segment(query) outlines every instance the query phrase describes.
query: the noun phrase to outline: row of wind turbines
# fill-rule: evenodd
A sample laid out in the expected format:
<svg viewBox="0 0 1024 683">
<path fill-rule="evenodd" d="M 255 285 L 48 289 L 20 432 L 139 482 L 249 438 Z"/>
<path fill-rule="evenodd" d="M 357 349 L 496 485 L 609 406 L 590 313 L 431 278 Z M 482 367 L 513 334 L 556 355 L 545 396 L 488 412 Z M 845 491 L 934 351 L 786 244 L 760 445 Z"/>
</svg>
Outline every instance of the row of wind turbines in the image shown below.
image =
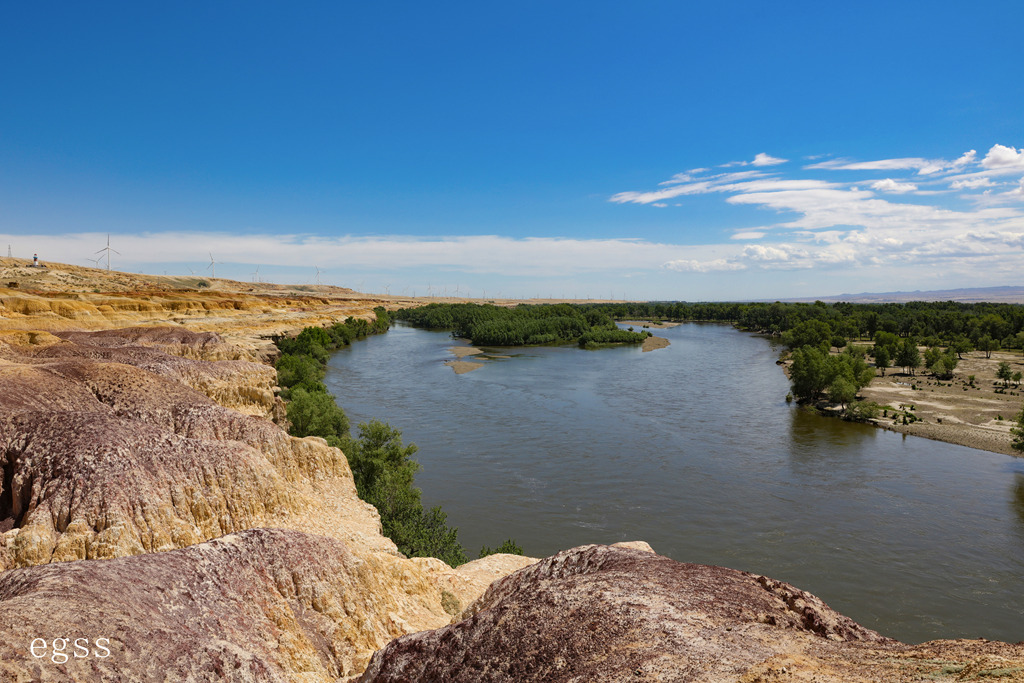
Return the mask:
<svg viewBox="0 0 1024 683">
<path fill-rule="evenodd" d="M 110 237 L 108 233 L 106 245 L 94 254 L 103 254 L 98 257 L 87 257 L 86 260 L 93 262 L 98 269 L 102 261 L 106 258 L 106 270 L 110 271 L 111 267 L 110 254 L 122 255 L 110 246 Z M 216 278 L 216 264 L 224 262 L 217 262 L 212 253 L 209 251 L 210 261 L 206 268 L 210 273 L 210 277 Z M 253 283 L 261 283 L 258 264 L 255 271 L 249 275 Z M 315 274 L 313 284 L 322 285 L 319 267 L 315 265 Z M 428 285 L 428 296 L 435 295 L 433 285 Z M 460 286 L 456 285 L 454 296 L 458 297 L 460 293 Z M 390 295 L 390 284 L 384 286 L 386 295 Z M 448 296 L 448 289 L 444 288 L 442 296 Z M 191 275 L 197 275 L 193 269 L 189 268 Z M 361 288 L 363 283 L 361 281 L 357 286 L 357 291 Z M 482 297 L 486 299 L 486 290 Z M 497 297 L 501 298 L 500 290 Z"/>
<path fill-rule="evenodd" d="M 110 246 L 110 236 L 108 233 L 105 247 L 104 247 L 94 253 L 103 255 L 96 257 L 86 257 L 85 260 L 93 262 L 98 269 L 101 263 L 106 259 L 106 270 L 109 272 L 111 268 L 111 252 L 120 256 L 120 252 Z M 208 252 L 210 257 L 210 261 L 206 269 L 210 271 L 210 277 L 216 278 L 216 264 L 221 262 L 217 262 L 213 256 L 212 252 Z M 250 276 L 253 282 L 257 283 L 261 282 L 259 274 L 259 265 L 257 265 L 255 270 Z M 319 267 L 314 265 L 315 269 L 314 283 L 317 285 L 322 285 Z M 190 272 L 193 276 L 197 273 L 191 268 L 189 268 Z"/>
</svg>

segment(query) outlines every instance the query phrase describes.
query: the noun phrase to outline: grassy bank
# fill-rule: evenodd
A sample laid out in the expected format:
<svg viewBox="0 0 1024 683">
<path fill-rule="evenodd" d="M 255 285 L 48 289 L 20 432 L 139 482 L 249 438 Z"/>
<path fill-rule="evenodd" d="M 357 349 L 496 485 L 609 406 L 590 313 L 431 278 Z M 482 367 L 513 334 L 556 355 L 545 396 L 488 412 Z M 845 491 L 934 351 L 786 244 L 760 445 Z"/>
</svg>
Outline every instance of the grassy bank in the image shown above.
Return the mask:
<svg viewBox="0 0 1024 683">
<path fill-rule="evenodd" d="M 410 557 L 435 557 L 452 566 L 463 564 L 469 559 L 457 536 L 457 529 L 447 525 L 446 513 L 438 506 L 426 510 L 422 503 L 420 490 L 414 484 L 414 478 L 421 465 L 411 458 L 418 451 L 414 444 L 404 444 L 399 430 L 384 422 L 373 420 L 357 425 L 357 435 L 352 435 L 348 418 L 323 383 L 329 353 L 370 335 L 387 332 L 392 322 L 384 308 L 376 308 L 374 321 L 352 318 L 325 328 L 309 327 L 293 338 L 279 338 L 274 341 L 282 353 L 276 364 L 283 398 L 287 401 L 287 416 L 292 436 L 319 436 L 344 452 L 350 464 L 359 498 L 377 507 L 380 516 L 384 534 L 394 541 L 400 552 Z M 480 556 L 496 552 L 523 553 L 521 548 L 510 538 L 496 549 L 482 548 Z"/>
</svg>

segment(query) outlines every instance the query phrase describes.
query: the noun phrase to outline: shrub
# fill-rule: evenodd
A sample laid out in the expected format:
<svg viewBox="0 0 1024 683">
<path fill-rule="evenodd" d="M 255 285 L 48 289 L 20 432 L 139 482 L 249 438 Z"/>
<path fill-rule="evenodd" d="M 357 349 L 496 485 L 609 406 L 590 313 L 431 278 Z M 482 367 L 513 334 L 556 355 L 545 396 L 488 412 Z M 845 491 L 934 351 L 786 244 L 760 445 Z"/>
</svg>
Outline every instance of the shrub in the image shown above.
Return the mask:
<svg viewBox="0 0 1024 683">
<path fill-rule="evenodd" d="M 867 421 L 877 418 L 881 407 L 876 403 L 868 401 L 857 401 L 850 404 L 846 410 L 845 415 L 848 419 L 859 421 Z M 887 416 L 887 412 L 883 416 Z"/>
<path fill-rule="evenodd" d="M 1014 438 L 1011 445 L 1013 449 L 1024 453 L 1024 407 L 1022 407 L 1021 411 L 1016 417 L 1016 425 L 1010 430 Z"/>
<path fill-rule="evenodd" d="M 372 420 L 358 426 L 359 438 L 346 440 L 343 447 L 350 464 L 360 498 L 375 506 L 380 514 L 384 534 L 393 540 L 400 551 L 410 557 L 436 557 L 453 566 L 465 563 L 468 559 L 457 537 L 457 529 L 446 526 L 446 514 L 438 506 L 424 512 L 420 490 L 414 486 L 414 475 L 420 465 L 410 457 L 418 450 L 414 444 L 403 445 L 400 431 L 381 421 Z"/>
<path fill-rule="evenodd" d="M 291 426 L 290 433 L 295 436 L 318 436 L 327 439 L 331 437 L 341 439 L 348 435 L 349 423 L 344 411 L 335 402 L 333 395 L 325 392 L 311 391 L 298 387 L 292 391 L 286 414 Z"/>
<path fill-rule="evenodd" d="M 478 556 L 480 558 L 495 554 L 503 554 L 524 555 L 523 549 L 512 539 L 508 539 L 493 550 L 486 546 L 482 547 Z"/>
<path fill-rule="evenodd" d="M 308 391 L 326 392 L 326 387 L 321 383 L 324 376 L 324 367 L 311 356 L 305 355 L 283 354 L 278 360 L 276 366 L 278 373 L 278 384 L 285 388 L 300 387 Z"/>
</svg>

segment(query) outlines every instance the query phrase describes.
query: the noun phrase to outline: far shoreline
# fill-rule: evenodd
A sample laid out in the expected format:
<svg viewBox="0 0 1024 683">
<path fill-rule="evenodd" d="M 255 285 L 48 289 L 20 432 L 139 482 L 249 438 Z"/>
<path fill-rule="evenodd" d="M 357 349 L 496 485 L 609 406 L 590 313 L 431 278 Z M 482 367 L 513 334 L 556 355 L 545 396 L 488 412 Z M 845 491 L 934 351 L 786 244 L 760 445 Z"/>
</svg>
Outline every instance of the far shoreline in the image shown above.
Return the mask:
<svg viewBox="0 0 1024 683">
<path fill-rule="evenodd" d="M 912 407 L 918 421 L 904 425 L 901 421 L 882 417 L 862 422 L 880 429 L 1019 458 L 1024 454 L 1012 448 L 1010 430 L 1016 416 L 1024 406 L 1024 388 L 996 386 L 995 370 L 1001 360 L 1024 369 L 1024 356 L 1006 352 L 993 352 L 990 358 L 984 358 L 984 352 L 973 351 L 964 353 L 952 382 L 940 382 L 929 374 L 906 375 L 896 372 L 875 376 L 869 385 L 862 389 L 858 398 L 875 402 L 892 412 L 902 412 L 899 406 Z M 654 328 L 667 328 L 700 321 L 660 321 L 620 320 L 618 324 Z M 714 324 L 729 325 L 738 331 L 771 340 L 767 335 L 737 327 L 734 323 L 722 321 L 708 321 Z M 814 410 L 821 416 L 836 419 L 844 419 L 827 411 Z M 778 361 L 788 378 L 788 360 Z M 973 385 L 963 379 L 970 375 L 976 376 Z M 866 344 L 857 339 L 849 344 Z M 1004 393 L 996 393 L 995 389 L 1004 389 Z"/>
</svg>

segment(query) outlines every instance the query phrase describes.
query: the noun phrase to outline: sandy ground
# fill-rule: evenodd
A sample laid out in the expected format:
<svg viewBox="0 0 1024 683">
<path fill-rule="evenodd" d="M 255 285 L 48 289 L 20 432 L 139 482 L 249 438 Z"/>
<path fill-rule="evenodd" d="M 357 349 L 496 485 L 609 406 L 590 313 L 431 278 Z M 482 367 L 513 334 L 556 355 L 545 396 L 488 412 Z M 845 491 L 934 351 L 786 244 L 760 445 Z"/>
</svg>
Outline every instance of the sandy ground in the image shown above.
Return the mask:
<svg viewBox="0 0 1024 683">
<path fill-rule="evenodd" d="M 647 352 L 667 347 L 671 344 L 668 339 L 655 336 L 648 336 L 642 344 L 642 351 Z"/>
<path fill-rule="evenodd" d="M 445 365 L 451 367 L 456 374 L 463 374 L 483 367 L 484 363 L 456 360 L 445 361 Z"/>
<path fill-rule="evenodd" d="M 619 324 L 631 326 L 635 328 L 641 328 L 646 327 L 656 329 L 661 329 L 675 327 L 684 323 L 678 322 L 643 321 L 627 320 L 622 321 L 617 321 Z"/>
<path fill-rule="evenodd" d="M 456 358 L 461 359 L 467 356 L 478 355 L 483 353 L 481 349 L 470 346 L 455 346 L 448 349 Z"/>
<path fill-rule="evenodd" d="M 896 410 L 898 417 L 879 418 L 876 422 L 879 426 L 900 432 L 1010 455 L 1022 455 L 1011 448 L 1012 437 L 1010 431 L 1016 417 L 1024 406 L 1024 389 L 1011 382 L 1008 388 L 995 376 L 1000 361 L 1007 361 L 1014 372 L 1024 371 L 1024 358 L 1020 353 L 994 352 L 987 360 L 983 352 L 964 353 L 955 371 L 953 379 L 947 382 L 935 379 L 930 372 L 921 370 L 914 376 L 888 370 L 885 376 L 878 376 L 861 393 L 862 398 Z M 916 415 L 921 421 L 906 425 L 901 424 L 904 411 Z M 972 374 L 975 378 L 973 385 L 969 379 Z"/>
<path fill-rule="evenodd" d="M 878 403 L 889 413 L 872 421 L 880 428 L 998 453 L 1019 456 L 1023 455 L 1011 447 L 1013 422 L 1024 406 L 1024 383 L 1019 387 L 1011 381 L 1007 387 L 995 376 L 999 363 L 1004 360 L 1010 364 L 1012 372 L 1024 372 L 1024 357 L 1019 353 L 994 351 L 988 359 L 983 352 L 964 353 L 950 381 L 940 381 L 922 367 L 913 375 L 903 373 L 901 368 L 888 368 L 884 376 L 877 374 L 870 384 L 862 389 L 857 398 Z M 916 416 L 917 420 L 903 425 L 903 415 Z M 781 363 L 787 373 L 790 364 L 788 360 Z"/>
</svg>

